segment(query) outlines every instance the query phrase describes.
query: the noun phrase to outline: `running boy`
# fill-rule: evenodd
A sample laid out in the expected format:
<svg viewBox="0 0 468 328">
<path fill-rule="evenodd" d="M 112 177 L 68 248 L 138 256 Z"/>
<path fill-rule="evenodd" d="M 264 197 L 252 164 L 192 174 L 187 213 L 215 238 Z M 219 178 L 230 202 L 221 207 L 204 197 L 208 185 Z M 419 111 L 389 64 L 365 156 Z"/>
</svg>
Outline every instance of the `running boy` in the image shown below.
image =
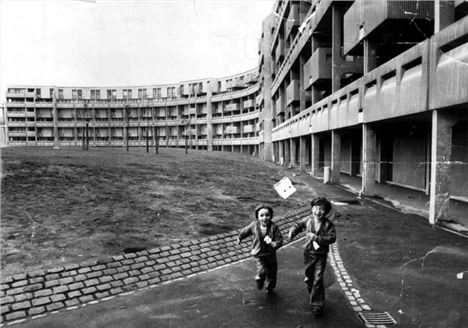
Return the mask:
<svg viewBox="0 0 468 328">
<path fill-rule="evenodd" d="M 257 272 L 255 278 L 257 284 L 257 288 L 261 290 L 266 280 L 266 290 L 268 294 L 272 294 L 276 285 L 277 277 L 277 267 L 276 250 L 282 246 L 283 240 L 279 227 L 272 222 L 273 214 L 273 210 L 270 206 L 264 205 L 260 205 L 255 210 L 255 216 L 256 220 L 252 222 L 240 231 L 238 238 L 238 244 L 240 244 L 242 240 L 251 235 L 253 236 L 251 254 L 255 257 L 257 264 Z"/>
<path fill-rule="evenodd" d="M 329 249 L 329 245 L 336 241 L 336 233 L 334 224 L 327 218 L 333 208 L 331 204 L 324 196 L 311 200 L 312 215 L 296 223 L 290 228 L 289 235 L 291 241 L 296 235 L 304 230 L 306 231 L 306 241 L 304 248 L 305 280 L 310 296 L 310 302 L 312 306 L 312 311 L 315 316 L 321 315 L 325 302 L 325 290 L 323 278 L 327 260 L 327 256 Z"/>
</svg>

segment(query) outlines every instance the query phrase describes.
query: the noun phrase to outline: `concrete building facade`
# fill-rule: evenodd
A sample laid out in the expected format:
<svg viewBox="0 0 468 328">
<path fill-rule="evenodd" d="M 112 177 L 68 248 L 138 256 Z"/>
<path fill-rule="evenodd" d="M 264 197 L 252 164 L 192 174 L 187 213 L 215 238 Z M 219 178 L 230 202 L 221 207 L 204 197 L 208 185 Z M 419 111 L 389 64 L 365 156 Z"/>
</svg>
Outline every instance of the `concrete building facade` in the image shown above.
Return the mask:
<svg viewBox="0 0 468 328">
<path fill-rule="evenodd" d="M 459 0 L 409 1 L 383 0 L 315 0 L 309 1 L 277 0 L 271 15 L 265 19 L 259 45 L 259 66 L 248 72 L 219 79 L 206 79 L 167 85 L 116 88 L 9 86 L 6 97 L 6 138 L 8 145 L 78 146 L 86 140 L 93 146 L 144 146 L 148 138 L 162 146 L 184 147 L 186 142 L 193 148 L 258 154 L 262 159 L 300 168 L 331 183 L 339 183 L 343 174 L 361 179 L 361 194 L 374 196 L 377 184 L 388 184 L 416 190 L 430 196 L 430 223 L 442 218 L 449 200 L 468 202 L 468 2 Z"/>
</svg>

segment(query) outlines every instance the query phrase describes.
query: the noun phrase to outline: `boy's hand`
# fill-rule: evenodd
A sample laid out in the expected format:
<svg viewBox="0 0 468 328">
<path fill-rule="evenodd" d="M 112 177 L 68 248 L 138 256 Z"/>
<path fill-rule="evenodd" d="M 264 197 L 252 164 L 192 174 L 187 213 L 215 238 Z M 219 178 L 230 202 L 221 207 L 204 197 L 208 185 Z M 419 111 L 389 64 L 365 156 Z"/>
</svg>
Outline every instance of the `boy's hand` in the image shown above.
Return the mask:
<svg viewBox="0 0 468 328">
<path fill-rule="evenodd" d="M 241 241 L 239 237 L 237 240 L 237 244 L 240 245 L 241 243 Z"/>
<path fill-rule="evenodd" d="M 290 241 L 292 241 L 294 237 L 293 237 L 292 233 L 289 233 L 288 237 Z"/>
<path fill-rule="evenodd" d="M 306 236 L 309 240 L 314 241 L 317 239 L 317 235 L 313 233 L 309 232 L 310 233 L 306 233 Z"/>
<path fill-rule="evenodd" d="M 266 244 L 271 244 L 272 243 L 272 239 L 268 236 L 265 236 L 264 241 Z"/>
</svg>

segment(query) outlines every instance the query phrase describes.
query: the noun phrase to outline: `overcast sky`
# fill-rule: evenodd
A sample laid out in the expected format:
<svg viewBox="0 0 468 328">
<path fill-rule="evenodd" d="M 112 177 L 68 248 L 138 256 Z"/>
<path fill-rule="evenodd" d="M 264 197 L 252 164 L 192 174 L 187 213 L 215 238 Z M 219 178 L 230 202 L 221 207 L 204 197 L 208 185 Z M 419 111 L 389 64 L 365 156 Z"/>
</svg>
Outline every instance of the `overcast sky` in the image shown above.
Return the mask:
<svg viewBox="0 0 468 328">
<path fill-rule="evenodd" d="M 128 0 L 98 1 L 90 0 L 54 0 L 50 1 L 0 0 L 0 75 L 1 101 L 3 102 L 7 85 L 18 84 L 75 86 L 133 86 L 175 82 L 200 78 L 228 76 L 254 68 L 258 62 L 258 42 L 261 35 L 262 22 L 271 11 L 275 0 Z"/>
</svg>

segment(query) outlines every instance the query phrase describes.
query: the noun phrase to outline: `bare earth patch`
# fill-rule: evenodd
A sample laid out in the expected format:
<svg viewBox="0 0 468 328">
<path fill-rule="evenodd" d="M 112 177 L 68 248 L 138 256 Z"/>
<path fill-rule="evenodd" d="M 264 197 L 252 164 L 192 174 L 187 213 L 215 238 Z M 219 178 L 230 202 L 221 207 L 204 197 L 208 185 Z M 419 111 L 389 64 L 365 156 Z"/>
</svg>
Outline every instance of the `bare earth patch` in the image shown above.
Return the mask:
<svg viewBox="0 0 468 328">
<path fill-rule="evenodd" d="M 58 150 L 41 147 L 2 148 L 1 223 L 1 270 L 4 275 L 101 258 L 141 249 L 146 249 L 238 229 L 253 220 L 253 209 L 260 203 L 270 203 L 276 211 L 275 215 L 283 215 L 306 204 L 314 192 L 304 184 L 298 183 L 294 186 L 300 191 L 284 201 L 274 190 L 272 185 L 287 175 L 294 181 L 292 174 L 282 167 L 245 155 L 221 152 L 211 152 L 190 150 L 188 155 L 183 150 L 162 148 L 158 155 L 141 149 L 99 148 L 86 151 L 76 148 L 65 148 Z"/>
</svg>

